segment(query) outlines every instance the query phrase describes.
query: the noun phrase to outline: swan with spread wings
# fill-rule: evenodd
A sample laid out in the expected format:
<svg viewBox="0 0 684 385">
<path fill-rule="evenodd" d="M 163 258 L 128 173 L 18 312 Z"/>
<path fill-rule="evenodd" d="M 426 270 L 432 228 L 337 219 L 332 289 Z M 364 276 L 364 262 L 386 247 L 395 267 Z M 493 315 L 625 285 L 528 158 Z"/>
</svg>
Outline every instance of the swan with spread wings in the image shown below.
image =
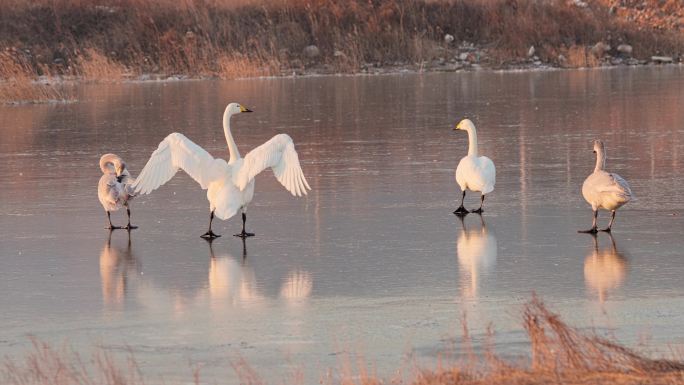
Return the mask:
<svg viewBox="0 0 684 385">
<path fill-rule="evenodd" d="M 201 237 L 211 239 L 221 236 L 212 231 L 212 222 L 215 216 L 226 221 L 240 211 L 242 215 L 242 232 L 234 235 L 242 238 L 255 235 L 245 230 L 247 205 L 251 202 L 254 192 L 254 177 L 267 168 L 271 168 L 277 180 L 294 196 L 307 195 L 307 189 L 311 189 L 303 173 L 292 139 L 286 134 L 278 134 L 260 146 L 254 149 L 242 159 L 232 135 L 230 127 L 230 119 L 233 115 L 252 111 L 237 103 L 232 103 L 227 106 L 223 115 L 223 127 L 230 156 L 228 161 L 215 157 L 180 133 L 173 133 L 167 136 L 153 153 L 133 185 L 136 193 L 148 194 L 170 180 L 181 168 L 203 188 L 208 190 L 207 195 L 210 205 L 210 213 L 209 230 Z"/>
</svg>

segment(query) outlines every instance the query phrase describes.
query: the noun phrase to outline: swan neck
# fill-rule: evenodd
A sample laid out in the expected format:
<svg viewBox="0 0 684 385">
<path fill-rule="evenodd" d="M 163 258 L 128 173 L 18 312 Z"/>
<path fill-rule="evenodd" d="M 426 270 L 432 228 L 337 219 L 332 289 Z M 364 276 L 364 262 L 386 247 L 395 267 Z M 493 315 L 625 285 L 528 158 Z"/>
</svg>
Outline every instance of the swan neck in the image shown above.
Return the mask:
<svg viewBox="0 0 684 385">
<path fill-rule="evenodd" d="M 596 158 L 596 164 L 594 172 L 600 171 L 604 170 L 606 158 L 605 153 L 603 149 L 599 149 L 596 153 L 597 157 Z"/>
<path fill-rule="evenodd" d="M 226 139 L 228 147 L 230 157 L 229 159 L 229 163 L 232 163 L 236 161 L 240 158 L 240 154 L 231 132 L 230 123 L 231 114 L 226 111 L 223 117 L 223 124 L 224 132 Z"/>
<path fill-rule="evenodd" d="M 101 157 L 99 164 L 103 174 L 107 174 L 116 173 L 116 170 L 120 168 L 122 161 L 120 157 L 114 154 L 106 154 Z"/>
<path fill-rule="evenodd" d="M 474 127 L 467 127 L 466 130 L 468 134 L 469 141 L 469 145 L 468 156 L 478 156 L 478 143 L 476 131 Z"/>
</svg>

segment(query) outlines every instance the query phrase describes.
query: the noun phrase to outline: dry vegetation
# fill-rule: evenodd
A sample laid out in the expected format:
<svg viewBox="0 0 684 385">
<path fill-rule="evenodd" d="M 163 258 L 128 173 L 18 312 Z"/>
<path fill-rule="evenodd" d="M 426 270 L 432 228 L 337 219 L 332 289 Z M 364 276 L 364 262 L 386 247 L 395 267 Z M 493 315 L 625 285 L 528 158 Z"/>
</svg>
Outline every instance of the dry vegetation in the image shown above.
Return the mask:
<svg viewBox="0 0 684 385">
<path fill-rule="evenodd" d="M 677 61 L 684 46 L 684 34 L 681 23 L 684 5 L 680 0 L 587 0 L 588 7 L 579 6 L 572 0 L 194 0 L 3 0 L 0 4 L 0 49 L 19 63 L 25 76 L 74 77 L 93 80 L 112 80 L 144 74 L 223 77 L 228 78 L 299 73 L 307 71 L 355 73 L 374 67 L 406 66 L 423 69 L 437 59 L 441 63 L 474 62 L 494 67 L 522 64 L 530 61 L 527 55 L 530 46 L 536 46 L 535 54 L 540 62 L 567 67 L 600 65 L 602 59 L 586 49 L 601 40 L 614 48 L 623 41 L 632 45 L 634 58 L 645 58 L 659 54 L 673 56 Z M 15 72 L 3 65 L 0 69 L 0 80 L 13 77 Z M 455 37 L 451 44 L 444 42 L 445 33 Z M 465 49 L 469 59 L 458 59 Z"/>
<path fill-rule="evenodd" d="M 466 358 L 450 364 L 442 364 L 435 369 L 419 370 L 416 375 L 408 379 L 384 380 L 367 371 L 363 362 L 355 372 L 345 365 L 332 376 L 325 376 L 320 382 L 326 384 L 354 385 L 395 384 L 399 383 L 417 385 L 462 385 L 493 384 L 530 385 L 556 383 L 561 384 L 684 384 L 684 361 L 673 359 L 653 359 L 625 347 L 610 339 L 591 333 L 584 333 L 567 325 L 555 314 L 548 310 L 540 300 L 533 298 L 524 308 L 522 320 L 530 341 L 529 362 L 508 362 L 496 355 L 490 345 L 481 356 L 473 353 L 467 327 L 464 326 L 463 348 Z M 85 361 L 77 354 L 67 349 L 56 349 L 34 340 L 34 351 L 25 357 L 22 363 L 8 358 L 0 371 L 0 380 L 6 385 L 65 385 L 69 384 L 128 385 L 137 385 L 145 382 L 133 357 L 129 355 L 124 365 L 116 361 L 107 352 L 98 352 L 89 360 Z M 243 359 L 238 359 L 231 364 L 243 384 L 263 384 L 258 372 Z M 280 382 L 297 384 L 306 383 L 302 373 L 297 373 L 291 379 Z M 192 381 L 197 384 L 201 383 L 199 371 L 192 374 Z"/>
</svg>

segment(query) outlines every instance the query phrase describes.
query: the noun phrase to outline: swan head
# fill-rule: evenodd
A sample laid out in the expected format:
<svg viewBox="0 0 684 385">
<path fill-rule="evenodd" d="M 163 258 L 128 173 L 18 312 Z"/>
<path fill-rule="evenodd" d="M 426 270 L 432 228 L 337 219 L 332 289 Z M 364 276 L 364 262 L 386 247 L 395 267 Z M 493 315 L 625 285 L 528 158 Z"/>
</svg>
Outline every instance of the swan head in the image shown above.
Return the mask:
<svg viewBox="0 0 684 385">
<path fill-rule="evenodd" d="M 245 112 L 251 112 L 253 111 L 245 107 L 238 103 L 231 103 L 226 107 L 225 114 L 229 115 L 233 115 Z"/>
<path fill-rule="evenodd" d="M 471 120 L 466 118 L 462 120 L 455 126 L 454 130 L 473 130 L 476 128 Z"/>
<path fill-rule="evenodd" d="M 603 152 L 604 150 L 604 144 L 602 140 L 595 140 L 594 143 L 593 147 L 593 151 L 594 153 Z"/>
</svg>

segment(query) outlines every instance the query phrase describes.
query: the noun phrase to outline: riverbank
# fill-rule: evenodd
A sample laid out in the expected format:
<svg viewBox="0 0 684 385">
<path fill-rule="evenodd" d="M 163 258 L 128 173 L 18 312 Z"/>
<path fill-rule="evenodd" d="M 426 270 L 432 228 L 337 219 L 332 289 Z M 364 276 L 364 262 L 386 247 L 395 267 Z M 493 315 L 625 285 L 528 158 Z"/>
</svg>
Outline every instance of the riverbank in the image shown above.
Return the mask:
<svg viewBox="0 0 684 385">
<path fill-rule="evenodd" d="M 43 0 L 28 2 L 13 0 L 0 3 L 0 58 L 1 100 L 14 100 L 29 89 L 6 91 L 15 83 L 25 83 L 40 77 L 51 79 L 75 78 L 87 81 L 107 81 L 160 77 L 204 78 L 213 77 L 228 79 L 245 77 L 349 73 L 371 73 L 402 70 L 419 71 L 454 71 L 485 68 L 499 69 L 551 67 L 568 68 L 681 62 L 684 43 L 684 5 L 677 1 L 554 0 L 541 2 L 532 0 L 453 1 L 403 0 L 380 1 L 344 0 L 286 0 L 277 2 L 236 0 L 186 1 L 157 0 L 153 2 L 134 0 L 107 1 Z M 36 99 L 54 98 L 43 84 Z"/>
<path fill-rule="evenodd" d="M 584 332 L 567 325 L 538 298 L 534 298 L 524 306 L 522 313 L 522 325 L 528 336 L 530 345 L 529 360 L 510 362 L 499 357 L 494 350 L 494 332 L 490 330 L 483 351 L 476 353 L 467 325 L 463 323 L 463 335 L 458 343 L 459 359 L 446 355 L 435 368 L 428 369 L 417 366 L 400 368 L 393 379 L 380 378 L 365 362 L 341 362 L 339 368 L 329 370 L 314 382 L 323 384 L 365 385 L 390 383 L 394 384 L 429 385 L 522 384 L 540 384 L 557 383 L 582 385 L 606 383 L 617 384 L 684 384 L 684 362 L 677 359 L 654 359 L 626 347 L 611 339 L 589 332 Z M 143 374 L 131 351 L 123 362 L 107 351 L 99 350 L 88 359 L 66 348 L 56 348 L 34 339 L 34 350 L 22 360 L 6 358 L 0 374 L 7 385 L 63 385 L 75 383 L 117 385 L 131 385 L 158 382 Z M 237 354 L 230 364 L 243 384 L 265 384 L 258 370 Z M 288 378 L 282 378 L 282 383 L 300 384 L 309 383 L 298 370 Z M 200 368 L 196 367 L 184 383 L 205 384 Z M 166 380 L 162 383 L 179 383 Z M 217 379 L 208 379 L 213 384 Z"/>
</svg>

